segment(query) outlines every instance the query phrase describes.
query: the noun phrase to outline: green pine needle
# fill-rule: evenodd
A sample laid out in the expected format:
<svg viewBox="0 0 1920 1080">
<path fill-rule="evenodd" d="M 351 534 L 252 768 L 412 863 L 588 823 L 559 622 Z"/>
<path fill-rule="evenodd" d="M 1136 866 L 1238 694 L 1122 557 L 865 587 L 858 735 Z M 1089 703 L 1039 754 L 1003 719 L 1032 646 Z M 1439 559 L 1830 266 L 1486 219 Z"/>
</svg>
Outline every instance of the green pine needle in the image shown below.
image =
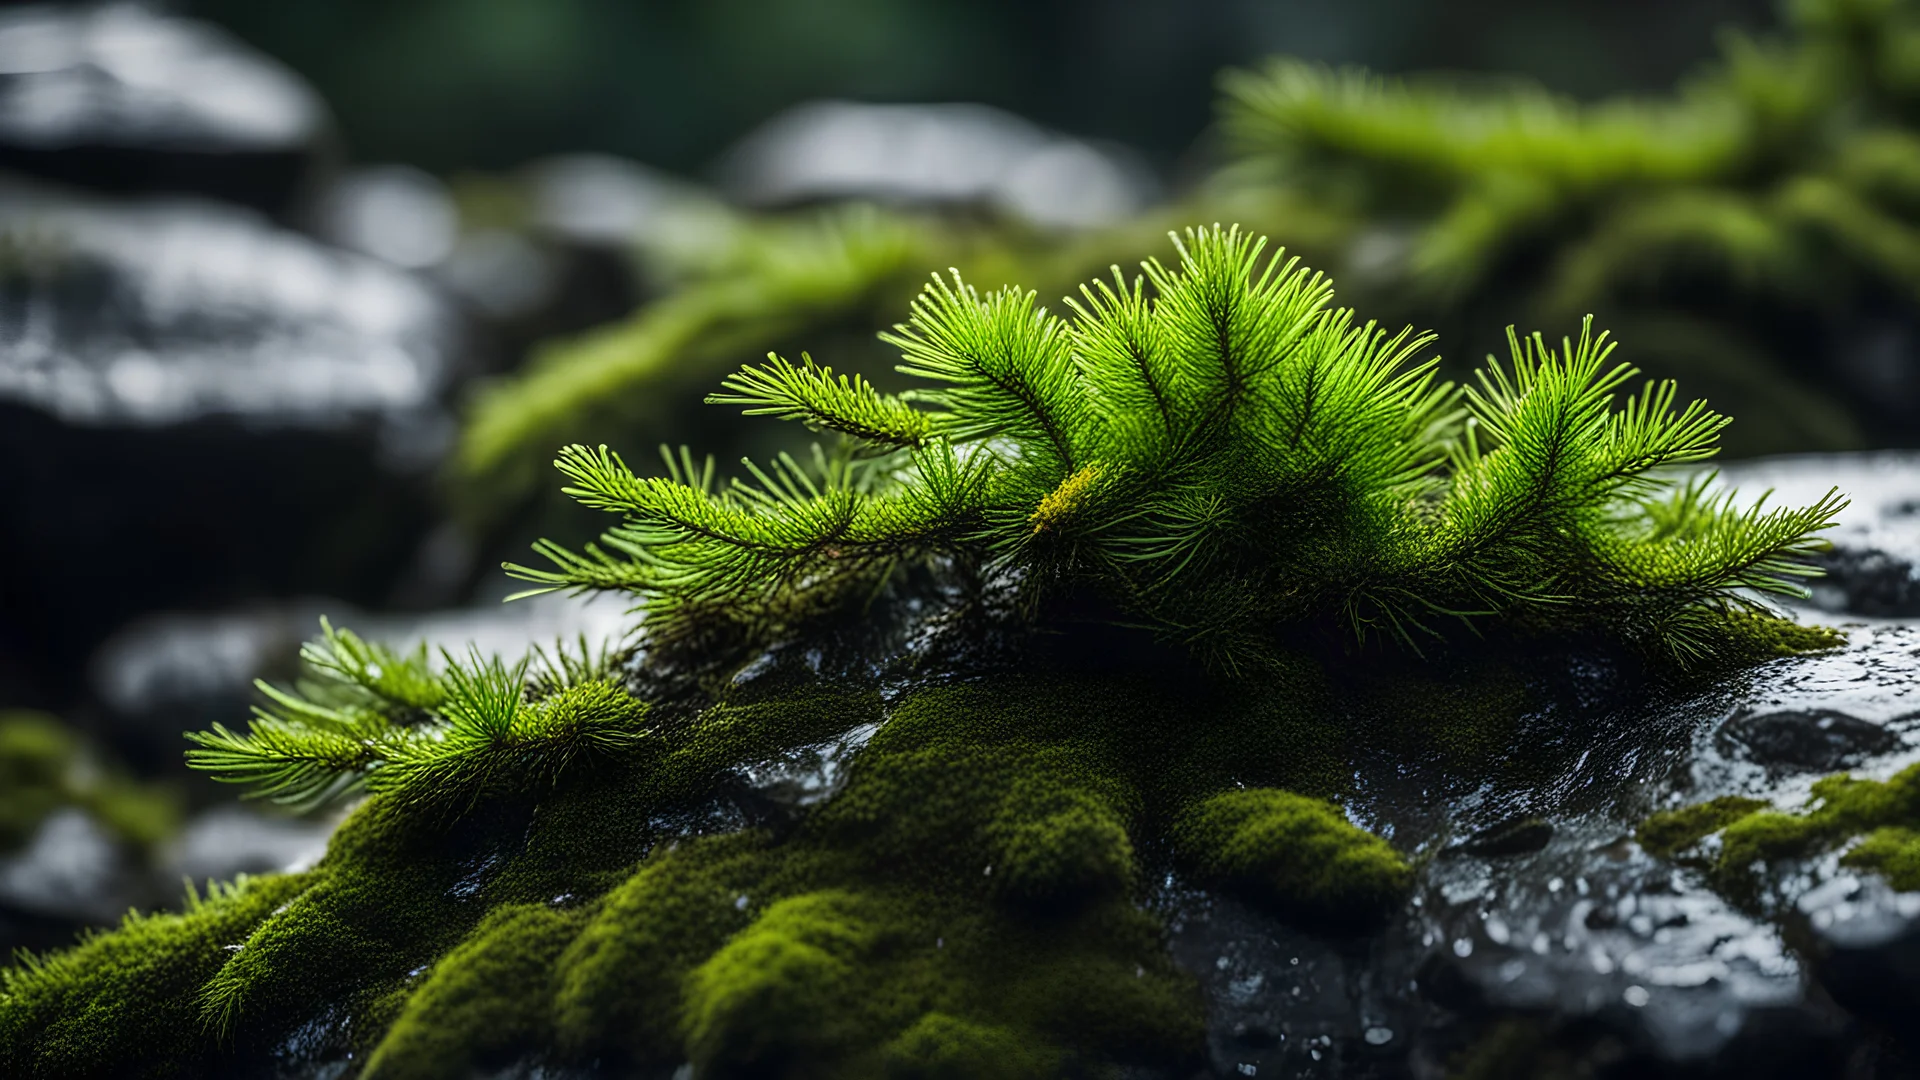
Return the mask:
<svg viewBox="0 0 1920 1080">
<path fill-rule="evenodd" d="M 639 478 L 608 448 L 567 447 L 556 462 L 582 504 L 622 514 L 623 523 L 580 554 L 543 542 L 552 569 L 508 568 L 545 589 L 619 589 L 640 597 L 655 640 L 707 640 L 722 622 L 761 640 L 791 631 L 800 619 L 870 597 L 903 565 L 933 559 L 1005 570 L 1035 612 L 1046 597 L 1080 589 L 1106 597 L 1122 620 L 1154 627 L 1230 671 L 1261 667 L 1290 635 L 1316 624 L 1338 625 L 1360 642 L 1379 636 L 1413 647 L 1455 625 L 1500 618 L 1546 630 L 1605 630 L 1687 663 L 1714 655 L 1714 621 L 1758 608 L 1754 593 L 1796 594 L 1842 501 L 1836 493 L 1801 510 L 1738 509 L 1729 497 L 1669 479 L 1670 470 L 1710 458 L 1727 419 L 1658 381 L 1626 394 L 1635 369 L 1609 360 L 1615 345 L 1589 324 L 1555 350 L 1540 336 L 1510 336 L 1511 360 L 1490 363 L 1464 392 L 1436 380 L 1428 336 L 1386 331 L 1332 306 L 1331 283 L 1237 228 L 1212 227 L 1174 237 L 1178 266 L 1147 261 L 1140 276 L 1090 283 L 1058 318 L 1017 288 L 982 295 L 958 276 L 935 278 L 886 340 L 903 350 L 901 371 L 930 385 L 901 397 L 882 396 L 863 380 L 776 359 L 730 378 L 719 401 L 846 435 L 861 453 L 819 456 L 806 468 L 786 457 L 720 490 L 680 478 Z"/>
</svg>

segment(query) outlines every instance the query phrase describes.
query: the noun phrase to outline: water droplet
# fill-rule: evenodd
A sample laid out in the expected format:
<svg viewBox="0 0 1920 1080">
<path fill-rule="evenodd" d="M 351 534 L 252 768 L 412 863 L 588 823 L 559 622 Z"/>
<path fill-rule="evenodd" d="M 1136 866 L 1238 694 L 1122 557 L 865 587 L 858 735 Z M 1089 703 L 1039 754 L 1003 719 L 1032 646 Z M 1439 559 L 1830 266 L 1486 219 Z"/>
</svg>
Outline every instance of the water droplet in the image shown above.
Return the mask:
<svg viewBox="0 0 1920 1080">
<path fill-rule="evenodd" d="M 1452 947 L 1454 954 L 1460 958 L 1466 958 L 1472 955 L 1473 949 L 1473 944 L 1471 940 L 1464 938 L 1454 940 Z"/>
<path fill-rule="evenodd" d="M 1363 1036 L 1367 1044 L 1374 1046 L 1382 1046 L 1392 1041 L 1394 1034 L 1392 1030 L 1383 1026 L 1373 1026 L 1366 1029 Z"/>
<path fill-rule="evenodd" d="M 749 899 L 744 893 L 736 897 L 734 905 L 736 909 L 743 911 L 748 907 Z"/>
<path fill-rule="evenodd" d="M 1647 1005 L 1650 999 L 1650 995 L 1647 989 L 1638 985 L 1630 985 L 1622 993 L 1622 998 L 1629 1005 L 1637 1008 Z"/>
</svg>

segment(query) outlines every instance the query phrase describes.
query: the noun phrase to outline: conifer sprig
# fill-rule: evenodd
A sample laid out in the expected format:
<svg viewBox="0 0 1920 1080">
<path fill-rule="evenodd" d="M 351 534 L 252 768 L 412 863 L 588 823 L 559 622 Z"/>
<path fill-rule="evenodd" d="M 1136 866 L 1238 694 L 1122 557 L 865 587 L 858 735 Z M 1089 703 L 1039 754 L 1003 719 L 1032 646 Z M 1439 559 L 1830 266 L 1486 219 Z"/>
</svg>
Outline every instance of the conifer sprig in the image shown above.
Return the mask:
<svg viewBox="0 0 1920 1080">
<path fill-rule="evenodd" d="M 888 340 L 903 350 L 901 370 L 933 385 L 901 397 L 781 359 L 731 378 L 718 401 L 844 433 L 868 454 L 821 457 L 808 469 L 786 458 L 723 490 L 635 476 L 611 450 L 568 447 L 558 461 L 576 499 L 626 519 L 582 555 L 543 544 L 554 570 L 508 569 L 546 588 L 622 588 L 640 596 L 654 634 L 689 635 L 702 620 L 731 619 L 764 635 L 791 629 L 794 619 L 869 595 L 912 559 L 969 559 L 1021 590 L 1032 611 L 1065 590 L 1103 595 L 1121 619 L 1152 626 L 1231 670 L 1262 663 L 1290 636 L 1318 624 L 1340 625 L 1360 641 L 1379 635 L 1415 647 L 1452 625 L 1501 618 L 1547 630 L 1604 629 L 1685 660 L 1712 653 L 1712 620 L 1760 609 L 1751 592 L 1794 593 L 1841 501 L 1836 494 L 1801 510 L 1742 509 L 1662 471 L 1706 460 L 1727 420 L 1698 401 L 1677 409 L 1674 385 L 1658 381 L 1622 398 L 1635 369 L 1609 360 L 1614 345 L 1588 325 L 1556 350 L 1540 336 L 1510 336 L 1511 361 L 1489 364 L 1463 393 L 1435 379 L 1426 336 L 1384 330 L 1332 305 L 1331 283 L 1236 228 L 1213 227 L 1174 237 L 1179 263 L 1087 285 L 1057 318 L 1015 288 L 982 295 L 958 277 L 935 278 Z"/>
<path fill-rule="evenodd" d="M 431 670 L 424 645 L 405 655 L 322 622 L 323 637 L 303 651 L 304 676 L 291 691 L 257 682 L 263 699 L 245 733 L 215 723 L 209 731 L 189 733 L 188 763 L 225 781 L 247 785 L 249 793 L 306 810 L 356 790 L 389 793 L 399 803 L 453 809 L 449 801 L 549 781 L 582 756 L 615 754 L 639 744 L 647 735 L 646 706 L 625 691 L 584 651 L 576 658 L 560 647 L 545 656 L 548 669 L 530 680 L 528 659 L 512 666 L 474 654 L 462 660 L 443 653 L 444 671 Z"/>
</svg>

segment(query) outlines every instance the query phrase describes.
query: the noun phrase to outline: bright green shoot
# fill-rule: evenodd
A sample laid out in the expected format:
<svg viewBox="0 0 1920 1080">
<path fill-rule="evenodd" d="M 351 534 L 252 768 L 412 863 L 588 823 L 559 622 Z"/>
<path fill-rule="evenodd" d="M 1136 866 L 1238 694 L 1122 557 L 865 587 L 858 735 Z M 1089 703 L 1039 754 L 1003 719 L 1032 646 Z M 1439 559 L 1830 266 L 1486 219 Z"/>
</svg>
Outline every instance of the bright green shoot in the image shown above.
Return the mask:
<svg viewBox="0 0 1920 1080">
<path fill-rule="evenodd" d="M 806 466 L 786 457 L 722 488 L 683 455 L 664 478 L 639 478 L 608 448 L 567 447 L 557 463 L 581 503 L 623 515 L 623 522 L 581 553 L 541 544 L 554 569 L 508 568 L 539 589 L 619 589 L 639 596 L 653 640 L 704 640 L 723 627 L 757 641 L 791 632 L 803 618 L 865 601 L 915 562 L 966 566 L 992 587 L 1013 590 L 1036 618 L 1067 593 L 1098 596 L 1116 620 L 1149 626 L 1230 672 L 1256 669 L 1300 635 L 1335 627 L 1358 644 L 1380 638 L 1416 649 L 1454 629 L 1500 620 L 1541 632 L 1604 632 L 1686 663 L 1710 657 L 1729 641 L 1729 617 L 1764 613 L 1759 593 L 1795 594 L 1843 501 L 1835 492 L 1807 509 L 1745 508 L 1667 471 L 1709 459 L 1727 419 L 1661 381 L 1621 398 L 1636 370 L 1610 361 L 1613 343 L 1588 325 L 1554 349 L 1541 336 L 1511 337 L 1511 360 L 1488 365 L 1464 392 L 1436 379 L 1427 336 L 1384 330 L 1332 305 L 1331 283 L 1235 228 L 1214 227 L 1174 238 L 1180 261 L 1084 286 L 1063 319 L 1017 288 L 982 295 L 958 277 L 934 279 L 887 340 L 925 387 L 897 397 L 824 367 L 775 359 L 731 377 L 715 401 L 841 434 L 844 446 Z"/>
</svg>

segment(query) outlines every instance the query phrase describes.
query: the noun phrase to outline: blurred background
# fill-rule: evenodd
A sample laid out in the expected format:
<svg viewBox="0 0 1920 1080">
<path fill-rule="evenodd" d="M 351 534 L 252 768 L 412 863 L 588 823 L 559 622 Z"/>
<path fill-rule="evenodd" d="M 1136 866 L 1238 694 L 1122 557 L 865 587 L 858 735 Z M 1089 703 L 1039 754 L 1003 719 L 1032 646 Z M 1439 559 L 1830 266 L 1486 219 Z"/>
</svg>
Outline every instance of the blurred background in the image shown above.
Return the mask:
<svg viewBox="0 0 1920 1080">
<path fill-rule="evenodd" d="M 960 265 L 978 285 L 1025 284 L 1050 303 L 1110 265 L 1168 253 L 1168 228 L 1238 220 L 1328 269 L 1363 315 L 1435 327 L 1452 372 L 1486 352 L 1510 321 L 1562 334 L 1595 311 L 1626 340 L 1622 355 L 1741 418 L 1726 440 L 1735 455 L 1920 443 L 1920 30 L 1900 0 L 970 0 L 204 0 L 200 2 L 0 6 L 0 946 L 63 941 L 73 928 L 177 897 L 179 881 L 281 867 L 315 855 L 328 827 L 234 804 L 179 766 L 182 730 L 245 722 L 254 679 L 290 680 L 322 613 L 369 636 L 516 652 L 560 635 L 612 636 L 627 622 L 620 603 L 553 598 L 500 606 L 512 585 L 497 568 L 542 535 L 575 544 L 606 524 L 567 506 L 548 463 L 560 444 L 607 441 L 639 464 L 663 441 L 735 458 L 792 447 L 797 433 L 700 403 L 723 375 L 774 350 L 889 379 L 874 332 L 896 321 L 929 270 Z"/>
</svg>

